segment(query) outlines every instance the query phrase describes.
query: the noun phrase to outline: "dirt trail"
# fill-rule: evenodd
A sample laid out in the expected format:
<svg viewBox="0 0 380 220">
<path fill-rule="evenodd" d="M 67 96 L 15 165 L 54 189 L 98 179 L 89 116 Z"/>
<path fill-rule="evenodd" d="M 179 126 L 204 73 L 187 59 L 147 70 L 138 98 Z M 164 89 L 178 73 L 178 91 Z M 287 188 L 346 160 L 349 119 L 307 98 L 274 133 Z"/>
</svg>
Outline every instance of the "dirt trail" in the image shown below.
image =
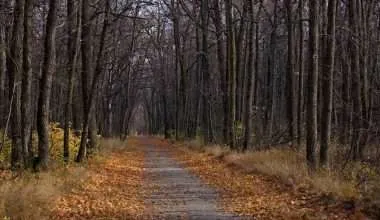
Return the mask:
<svg viewBox="0 0 380 220">
<path fill-rule="evenodd" d="M 208 186 L 200 179 L 186 170 L 176 161 L 171 157 L 167 149 L 160 148 L 149 143 L 144 146 L 146 151 L 145 160 L 145 183 L 146 191 L 152 192 L 146 199 L 148 210 L 152 211 L 154 219 L 202 219 L 206 220 L 223 219 L 241 219 L 240 217 L 227 213 L 220 209 L 217 204 L 218 194 L 216 190 Z"/>
<path fill-rule="evenodd" d="M 53 211 L 51 219 L 195 219 L 203 220 L 230 219 L 364 219 L 347 213 L 339 206 L 326 204 L 317 197 L 303 193 L 294 192 L 279 182 L 256 174 L 242 172 L 206 154 L 198 153 L 157 138 L 140 137 L 128 139 L 127 145 L 104 155 L 102 160 L 93 163 L 89 161 L 88 172 L 89 177 L 70 192 L 60 197 Z"/>
<path fill-rule="evenodd" d="M 205 220 L 242 219 L 242 218 L 225 212 L 217 206 L 218 192 L 204 183 L 201 179 L 190 173 L 169 155 L 169 148 L 163 148 L 155 144 L 159 140 L 147 138 L 132 138 L 128 140 L 127 145 L 104 155 L 101 159 L 94 162 L 90 160 L 87 170 L 88 177 L 69 192 L 58 199 L 49 219 L 176 219 L 194 219 Z"/>
</svg>

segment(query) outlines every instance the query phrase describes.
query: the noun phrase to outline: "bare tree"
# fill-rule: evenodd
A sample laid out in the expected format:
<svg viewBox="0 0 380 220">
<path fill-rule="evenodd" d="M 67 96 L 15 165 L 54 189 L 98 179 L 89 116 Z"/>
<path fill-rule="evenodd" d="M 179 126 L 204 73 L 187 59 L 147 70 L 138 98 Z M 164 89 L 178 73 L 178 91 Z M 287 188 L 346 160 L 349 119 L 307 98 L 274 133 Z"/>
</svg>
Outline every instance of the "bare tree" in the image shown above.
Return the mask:
<svg viewBox="0 0 380 220">
<path fill-rule="evenodd" d="M 69 153 L 70 131 L 70 122 L 72 107 L 73 95 L 74 85 L 74 81 L 77 65 L 78 50 L 79 44 L 80 24 L 79 13 L 76 12 L 75 1 L 73 0 L 67 0 L 67 21 L 68 43 L 67 47 L 68 61 L 68 71 L 67 69 L 68 77 L 68 83 L 65 108 L 65 114 L 64 137 L 64 144 L 63 148 L 64 154 L 64 158 L 66 162 L 69 160 L 69 156 L 70 152 Z"/>
<path fill-rule="evenodd" d="M 228 126 L 228 142 L 229 146 L 233 149 L 235 148 L 235 144 L 236 138 L 235 134 L 236 106 L 236 82 L 235 78 L 236 74 L 236 58 L 235 37 L 233 23 L 232 0 L 225 0 L 225 13 L 226 19 L 227 41 L 226 45 L 227 49 L 227 73 L 228 97 L 229 95 L 228 104 L 229 109 L 228 114 L 229 123 Z"/>
<path fill-rule="evenodd" d="M 52 83 L 53 75 L 55 71 L 56 54 L 55 44 L 55 40 L 57 17 L 57 0 L 49 0 L 49 9 L 47 18 L 45 39 L 44 44 L 44 57 L 43 64 L 42 75 L 40 83 L 40 87 L 38 103 L 37 119 L 38 143 L 38 160 L 37 167 L 43 169 L 47 169 L 49 160 L 49 122 L 50 100 Z"/>
<path fill-rule="evenodd" d="M 310 21 L 309 44 L 309 71 L 307 87 L 308 93 L 307 113 L 306 134 L 306 155 L 308 166 L 311 170 L 314 170 L 316 166 L 315 151 L 317 144 L 317 106 L 318 98 L 317 100 L 318 92 L 318 77 L 319 67 L 318 69 L 319 61 L 318 51 L 319 45 L 319 0 L 309 0 L 310 14 Z"/>
<path fill-rule="evenodd" d="M 336 0 L 328 0 L 328 24 L 326 40 L 327 41 L 326 46 L 327 44 L 326 50 L 327 50 L 323 56 L 322 66 L 323 76 L 323 82 L 322 91 L 323 97 L 322 110 L 323 120 L 321 120 L 321 135 L 320 158 L 320 166 L 327 166 L 328 158 L 328 153 L 331 131 L 332 106 L 333 96 L 333 79 L 335 59 L 335 38 Z"/>
<path fill-rule="evenodd" d="M 251 132 L 252 113 L 253 93 L 254 89 L 255 73 L 257 71 L 254 67 L 254 38 L 254 19 L 253 0 L 247 0 L 248 13 L 249 17 L 248 38 L 248 57 L 247 80 L 247 84 L 245 94 L 245 106 L 244 125 L 245 123 L 244 130 L 243 151 L 246 151 L 250 142 L 251 136 L 252 130 Z"/>
<path fill-rule="evenodd" d="M 361 90 L 360 67 L 360 53 L 358 44 L 352 39 L 349 43 L 349 48 L 350 54 L 352 77 L 351 79 L 352 87 L 353 115 L 352 124 L 353 131 L 351 143 L 351 154 L 353 159 L 355 160 L 359 159 L 360 140 L 362 133 L 362 113 Z M 357 38 L 358 30 L 359 30 L 358 26 L 357 7 L 356 1 L 349 1 L 348 8 L 349 6 L 349 22 L 351 30 L 351 38 L 354 39 Z"/>
<path fill-rule="evenodd" d="M 21 113 L 20 108 L 21 102 L 20 98 L 21 94 L 21 88 L 20 84 L 22 73 L 22 45 L 24 12 L 25 0 L 15 0 L 14 16 L 12 36 L 10 50 L 7 62 L 8 67 L 9 87 L 9 99 L 12 100 L 11 105 L 11 120 L 12 144 L 11 161 L 12 167 L 17 168 L 21 166 L 23 158 L 22 153 L 21 126 Z"/>
<path fill-rule="evenodd" d="M 77 162 L 81 162 L 85 159 L 87 152 L 87 142 L 89 130 L 90 120 L 91 114 L 95 105 L 96 90 L 98 81 L 100 76 L 102 72 L 102 63 L 103 53 L 105 49 L 105 43 L 107 31 L 109 24 L 108 18 L 110 9 L 110 5 L 109 0 L 106 1 L 105 6 L 105 12 L 103 24 L 99 44 L 99 49 L 96 57 L 94 74 L 93 79 L 89 82 L 89 77 L 91 76 L 92 70 L 91 66 L 92 62 L 91 49 L 91 23 L 89 19 L 89 4 L 88 0 L 82 0 L 82 68 L 82 89 L 83 103 L 84 115 L 83 124 L 80 147 L 76 159 Z M 87 85 L 90 84 L 90 87 Z"/>
<path fill-rule="evenodd" d="M 287 108 L 288 126 L 289 134 L 292 144 L 296 137 L 296 113 L 295 115 L 296 103 L 295 87 L 294 70 L 294 36 L 293 23 L 292 4 L 292 0 L 286 0 L 287 18 L 288 41 L 287 67 Z"/>
</svg>

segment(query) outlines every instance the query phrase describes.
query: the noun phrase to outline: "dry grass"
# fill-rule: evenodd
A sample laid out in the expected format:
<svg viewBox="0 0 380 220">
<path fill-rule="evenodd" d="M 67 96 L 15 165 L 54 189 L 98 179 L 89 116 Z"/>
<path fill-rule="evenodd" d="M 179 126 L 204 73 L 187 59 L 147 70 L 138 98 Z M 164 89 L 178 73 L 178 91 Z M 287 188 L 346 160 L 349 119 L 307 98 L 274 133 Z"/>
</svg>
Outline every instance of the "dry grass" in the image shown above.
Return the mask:
<svg viewBox="0 0 380 220">
<path fill-rule="evenodd" d="M 61 157 L 54 154 L 51 162 L 50 171 L 39 173 L 33 173 L 29 171 L 15 172 L 6 169 L 0 171 L 0 219 L 50 219 L 51 211 L 54 207 L 55 202 L 62 196 L 76 190 L 81 190 L 84 185 L 83 183 L 88 180 L 90 175 L 88 169 L 95 166 L 102 166 L 106 162 L 107 156 L 111 153 L 125 148 L 125 142 L 117 139 L 100 140 L 101 149 L 99 152 L 92 154 L 90 159 L 83 164 L 78 165 L 73 163 L 66 165 L 60 162 Z M 75 156 L 75 150 L 71 155 Z"/>
<path fill-rule="evenodd" d="M 380 204 L 380 176 L 376 166 L 367 163 L 351 162 L 346 162 L 343 155 L 341 147 L 333 146 L 329 155 L 333 155 L 330 159 L 329 168 L 319 170 L 311 175 L 308 171 L 305 159 L 305 153 L 303 150 L 297 151 L 286 146 L 260 151 L 252 151 L 244 153 L 231 152 L 228 148 L 221 146 L 202 146 L 200 142 L 195 140 L 183 144 L 193 150 L 204 153 L 220 160 L 231 166 L 235 166 L 240 168 L 248 173 L 257 173 L 262 174 L 279 179 L 286 185 L 293 187 L 295 190 L 308 191 L 313 191 L 325 197 L 332 198 L 343 201 L 354 201 L 365 209 L 371 206 L 370 210 L 379 207 L 373 204 Z"/>
<path fill-rule="evenodd" d="M 75 166 L 72 166 L 49 171 L 50 172 L 38 173 L 31 173 L 26 171 L 22 173 L 9 173 L 5 174 L 0 182 L 0 218 L 23 219 L 47 219 L 53 203 L 61 194 L 69 191 L 74 187 L 79 186 L 86 176 L 86 172 L 84 168 Z M 1 171 L 5 173 L 8 171 Z"/>
<path fill-rule="evenodd" d="M 252 216 L 256 219 L 357 219 L 356 214 L 346 210 L 327 196 L 321 201 L 319 194 L 304 187 L 302 191 L 284 184 L 272 175 L 264 174 L 255 169 L 250 168 L 243 165 L 241 156 L 244 154 L 239 154 L 229 151 L 224 147 L 213 146 L 200 148 L 195 144 L 191 147 L 187 147 L 187 144 L 181 143 L 176 143 L 174 148 L 163 141 L 162 146 L 172 150 L 172 155 L 190 171 L 198 176 L 206 183 L 218 190 L 220 194 L 219 204 L 221 208 L 229 212 L 245 216 Z M 198 147 L 199 151 L 195 151 Z"/>
<path fill-rule="evenodd" d="M 6 143 L 3 150 L 0 154 L 0 162 L 5 169 L 0 170 L 0 218 L 23 219 L 47 219 L 53 203 L 61 194 L 69 192 L 76 187 L 80 187 L 81 183 L 87 178 L 87 173 L 85 168 L 76 164 L 72 164 L 66 165 L 63 161 L 63 155 L 62 150 L 64 133 L 57 123 L 50 124 L 50 167 L 49 171 L 39 173 L 35 173 L 28 170 L 22 171 L 15 171 L 13 172 L 9 170 L 10 153 L 11 145 L 10 140 L 6 137 Z M 73 161 L 77 153 L 80 139 L 71 132 L 71 138 L 69 146 L 71 154 L 70 161 Z M 36 151 L 37 138 L 36 133 L 33 133 L 33 144 Z"/>
<path fill-rule="evenodd" d="M 359 194 L 356 181 L 352 179 L 347 179 L 340 171 L 331 169 L 318 171 L 312 175 L 309 174 L 304 157 L 304 153 L 288 149 L 274 149 L 258 152 L 249 152 L 244 154 L 232 153 L 226 156 L 224 159 L 227 163 L 234 164 L 250 172 L 254 171 L 279 178 L 288 185 L 292 185 L 295 187 L 309 185 L 316 190 L 324 194 L 331 194 L 340 198 L 347 200 L 358 198 Z"/>
</svg>

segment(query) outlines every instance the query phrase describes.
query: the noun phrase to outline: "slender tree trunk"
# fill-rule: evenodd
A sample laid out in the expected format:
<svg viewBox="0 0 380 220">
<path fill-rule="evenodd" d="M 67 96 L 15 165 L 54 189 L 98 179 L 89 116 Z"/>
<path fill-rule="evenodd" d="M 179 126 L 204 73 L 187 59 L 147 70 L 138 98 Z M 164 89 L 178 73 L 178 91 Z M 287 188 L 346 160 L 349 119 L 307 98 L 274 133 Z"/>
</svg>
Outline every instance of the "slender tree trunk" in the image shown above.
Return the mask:
<svg viewBox="0 0 380 220">
<path fill-rule="evenodd" d="M 24 159 L 24 163 L 25 167 L 29 167 L 33 154 L 33 153 L 29 151 L 29 144 L 31 133 L 32 122 L 31 114 L 31 95 L 32 77 L 31 60 L 30 43 L 32 23 L 33 0 L 26 0 L 25 3 L 24 26 L 23 51 L 23 71 L 22 84 L 21 107 L 22 137 L 22 150 Z"/>
<path fill-rule="evenodd" d="M 252 110 L 253 96 L 255 76 L 257 70 L 254 69 L 254 54 L 253 50 L 254 42 L 254 22 L 253 1 L 251 0 L 247 0 L 248 13 L 249 17 L 248 38 L 248 66 L 246 84 L 247 82 L 247 86 L 245 97 L 245 105 L 244 124 L 245 124 L 244 128 L 243 151 L 246 151 L 250 142 L 251 132 L 251 126 L 252 118 L 251 120 Z"/>
<path fill-rule="evenodd" d="M 223 127 L 222 131 L 223 137 L 223 143 L 228 143 L 228 95 L 226 78 L 225 57 L 223 39 L 222 21 L 219 4 L 219 0 L 214 0 L 214 14 L 213 19 L 216 31 L 217 45 L 217 52 L 218 68 L 220 76 L 220 86 L 222 95 L 223 115 Z"/>
<path fill-rule="evenodd" d="M 89 0 L 82 0 L 81 13 L 82 26 L 81 35 L 81 47 L 82 65 L 82 69 L 81 73 L 82 77 L 82 87 L 83 109 L 83 119 L 81 139 L 79 150 L 76 159 L 77 162 L 81 162 L 86 157 L 87 151 L 88 127 L 90 107 L 88 104 L 89 103 L 88 90 L 88 83 L 89 85 L 88 79 L 91 72 L 91 63 L 92 59 L 91 53 L 92 49 L 92 39 L 91 34 L 92 26 L 89 15 Z"/>
<path fill-rule="evenodd" d="M 10 55 L 6 58 L 8 58 L 8 68 L 9 80 L 9 99 L 13 100 L 11 108 L 12 109 L 10 121 L 11 121 L 12 142 L 11 159 L 11 164 L 13 168 L 20 168 L 22 164 L 23 156 L 23 152 L 21 135 L 21 118 L 20 103 L 21 89 L 20 82 L 22 74 L 22 48 L 23 24 L 24 10 L 25 0 L 16 0 L 15 4 L 14 13 L 13 29 L 10 50 Z"/>
<path fill-rule="evenodd" d="M 2 21 L 0 21 L 0 101 L 3 102 L 3 97 L 4 99 L 3 93 L 5 89 L 5 82 L 6 70 L 7 70 L 6 66 L 7 62 L 6 49 L 6 27 L 7 25 L 5 21 L 6 20 L 6 16 L 2 15 L 0 15 L 0 19 L 2 19 Z M 7 0 L 2 0 L 0 1 L 1 5 L 5 8 L 7 6 L 5 2 L 7 2 Z"/>
<path fill-rule="evenodd" d="M 245 66 L 244 64 L 245 58 L 244 54 L 246 53 L 242 50 L 245 50 L 244 45 L 244 38 L 246 30 L 247 5 L 247 1 L 243 1 L 243 9 L 240 20 L 238 28 L 233 28 L 236 29 L 236 36 L 234 40 L 236 53 L 236 62 L 235 80 L 236 86 L 236 90 L 235 94 L 236 96 L 235 100 L 236 112 L 236 121 L 241 122 L 243 117 L 243 101 L 245 98 L 243 94 L 244 90 L 244 80 Z"/>
<path fill-rule="evenodd" d="M 208 49 L 208 16 L 209 18 L 208 11 L 209 11 L 208 4 L 208 0 L 202 0 L 201 7 L 201 12 L 202 34 L 202 46 L 201 65 L 201 69 L 203 78 L 202 95 L 202 105 L 203 109 L 202 116 L 202 130 L 204 138 L 204 142 L 207 144 L 212 141 L 210 112 L 211 108 L 210 103 L 210 77 L 209 72 Z"/>
<path fill-rule="evenodd" d="M 229 122 L 229 126 L 228 143 L 231 149 L 235 149 L 235 131 L 236 109 L 236 104 L 235 100 L 236 96 L 236 83 L 235 79 L 236 73 L 236 53 L 234 31 L 233 25 L 232 4 L 232 0 L 225 0 L 226 23 L 227 37 L 227 74 L 228 80 L 227 80 L 229 100 L 228 105 L 229 109 L 228 114 Z"/>
<path fill-rule="evenodd" d="M 268 129 L 268 134 L 269 138 L 272 138 L 273 132 L 275 113 L 274 115 L 274 110 L 276 106 L 276 97 L 275 90 L 277 86 L 276 74 L 277 62 L 275 56 L 276 56 L 277 32 L 276 34 L 277 28 L 278 19 L 277 10 L 278 4 L 278 0 L 275 0 L 274 7 L 273 24 L 270 37 L 270 43 L 269 47 L 270 53 L 268 57 L 268 62 L 267 85 L 267 120 L 266 125 Z"/>
<path fill-rule="evenodd" d="M 298 144 L 300 147 L 301 143 L 303 134 L 302 130 L 304 129 L 302 128 L 303 122 L 303 115 L 304 93 L 304 87 L 303 83 L 304 79 L 304 48 L 304 40 L 303 21 L 303 17 L 304 1 L 300 0 L 299 3 L 299 34 L 299 44 L 300 48 L 299 49 L 299 64 L 298 91 L 299 89 L 298 98 L 298 117 L 297 115 L 298 120 L 297 129 L 298 133 L 297 136 Z"/>
<path fill-rule="evenodd" d="M 358 34 L 357 36 L 358 31 L 357 16 L 357 6 L 356 1 L 352 0 L 354 1 L 349 1 L 349 22 L 351 30 L 351 40 L 349 44 L 350 56 L 351 60 L 352 84 L 352 92 L 353 110 L 353 114 L 352 123 L 353 133 L 351 143 L 351 148 L 352 158 L 355 160 L 359 159 L 360 140 L 362 133 L 361 128 L 362 130 L 362 111 L 361 94 L 360 89 L 361 91 L 360 68 L 360 61 L 359 52 L 360 54 L 358 43 L 353 39 L 358 39 Z"/>
<path fill-rule="evenodd" d="M 90 114 L 89 131 L 89 145 L 88 147 L 92 150 L 96 148 L 97 147 L 98 139 L 97 137 L 98 133 L 97 118 L 95 106 L 96 106 L 95 99 L 96 101 L 96 96 L 94 93 L 95 97 L 93 97 L 93 104 L 92 111 Z M 90 151 L 89 153 L 91 153 Z"/>
<path fill-rule="evenodd" d="M 74 78 L 76 70 L 78 52 L 79 40 L 79 31 L 80 26 L 79 17 L 76 12 L 75 1 L 73 0 L 67 0 L 67 22 L 68 26 L 67 30 L 69 38 L 68 39 L 68 45 L 67 49 L 68 53 L 68 84 L 66 96 L 65 113 L 64 138 L 63 154 L 65 162 L 68 162 L 70 154 L 69 150 L 70 138 L 70 123 L 72 106 L 74 85 Z"/>
<path fill-rule="evenodd" d="M 320 165 L 323 167 L 327 166 L 328 160 L 328 153 L 331 131 L 332 106 L 333 96 L 333 81 L 335 54 L 335 30 L 336 4 L 336 0 L 329 0 L 328 5 L 328 16 L 327 39 L 327 45 L 325 53 L 323 56 L 323 63 L 322 67 L 323 71 L 322 92 L 323 99 L 322 106 L 322 110 L 323 120 L 321 120 L 321 134 L 320 157 Z"/>
<path fill-rule="evenodd" d="M 294 73 L 294 43 L 293 41 L 294 37 L 292 11 L 292 0 L 286 0 L 287 16 L 288 41 L 287 72 L 287 111 L 288 125 L 289 135 L 293 146 L 293 141 L 296 139 L 296 115 L 295 117 L 296 101 L 295 91 L 294 84 L 295 86 Z"/>
<path fill-rule="evenodd" d="M 200 30 L 199 26 L 196 26 L 195 32 L 196 52 L 197 50 L 196 65 L 195 82 L 197 86 L 196 88 L 195 95 L 195 113 L 193 121 L 193 134 L 194 136 L 198 135 L 198 131 L 200 118 L 201 97 L 201 73 L 202 75 L 201 68 L 201 55 L 200 57 L 201 51 L 201 47 Z M 194 6 L 194 10 L 197 10 L 196 6 Z"/>
<path fill-rule="evenodd" d="M 82 83 L 84 110 L 84 115 L 83 124 L 80 147 L 78 153 L 76 160 L 78 162 L 83 161 L 86 156 L 87 152 L 87 142 L 89 131 L 87 130 L 91 129 L 94 133 L 94 123 L 91 127 L 91 113 L 94 111 L 95 105 L 96 90 L 99 77 L 103 70 L 102 63 L 103 54 L 105 47 L 105 40 L 109 24 L 108 23 L 108 18 L 110 10 L 110 4 L 109 0 L 106 1 L 105 6 L 105 15 L 101 34 L 99 44 L 99 48 L 96 59 L 94 75 L 89 92 L 88 89 L 88 84 L 87 80 L 91 74 L 91 65 L 92 61 L 91 56 L 91 44 L 92 40 L 91 35 L 91 23 L 89 19 L 89 4 L 88 0 L 82 0 L 82 70 Z M 96 139 L 92 138 L 91 143 L 91 148 L 96 147 Z"/>
<path fill-rule="evenodd" d="M 175 73 L 176 80 L 175 81 L 176 88 L 175 93 L 175 137 L 177 141 L 179 139 L 180 125 L 180 113 L 181 109 L 180 102 L 180 95 L 181 97 L 180 90 L 181 90 L 180 85 L 181 76 L 179 71 L 180 61 L 181 52 L 179 26 L 178 4 L 176 4 L 175 0 L 171 0 L 171 6 L 173 9 L 173 13 L 172 11 L 173 17 L 173 31 L 175 46 L 175 61 L 174 65 Z"/>
<path fill-rule="evenodd" d="M 362 5 L 361 10 L 361 25 L 362 29 L 361 34 L 361 41 L 360 39 L 362 52 L 361 58 L 362 56 L 362 61 L 361 68 L 362 66 L 361 79 L 362 83 L 361 92 L 362 107 L 363 129 L 363 134 L 360 141 L 359 152 L 359 157 L 362 158 L 364 157 L 363 153 L 368 141 L 369 136 L 369 132 L 371 122 L 370 103 L 370 91 L 368 79 L 368 73 L 369 73 L 368 69 L 370 68 L 369 55 L 370 42 L 371 42 L 369 35 L 369 27 L 370 29 L 369 21 L 372 17 L 373 11 L 375 7 L 374 2 L 376 1 L 370 0 L 365 2 L 359 1 Z"/>
<path fill-rule="evenodd" d="M 306 140 L 306 155 L 308 166 L 310 170 L 315 170 L 316 167 L 315 150 L 317 146 L 317 116 L 318 88 L 318 83 L 319 61 L 318 63 L 319 58 L 318 54 L 319 44 L 319 0 L 310 0 L 310 17 L 309 48 L 309 64 L 308 91 L 307 117 Z"/>
<path fill-rule="evenodd" d="M 49 0 L 49 10 L 47 18 L 46 31 L 44 46 L 45 51 L 44 55 L 44 59 L 42 73 L 42 77 L 40 83 L 40 93 L 38 103 L 37 121 L 38 141 L 38 156 L 39 160 L 38 164 L 38 168 L 46 169 L 48 168 L 49 154 L 49 121 L 50 99 L 52 83 L 53 75 L 55 71 L 55 52 L 55 39 L 57 16 L 57 0 Z"/>
</svg>

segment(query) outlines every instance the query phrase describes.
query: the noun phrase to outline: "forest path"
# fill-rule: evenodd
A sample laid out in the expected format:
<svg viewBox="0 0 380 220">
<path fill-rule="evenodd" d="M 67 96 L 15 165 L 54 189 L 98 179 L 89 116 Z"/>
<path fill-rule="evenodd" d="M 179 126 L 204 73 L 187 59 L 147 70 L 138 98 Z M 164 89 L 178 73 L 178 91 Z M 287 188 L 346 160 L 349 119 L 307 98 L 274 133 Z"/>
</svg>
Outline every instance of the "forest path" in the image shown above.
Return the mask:
<svg viewBox="0 0 380 220">
<path fill-rule="evenodd" d="M 152 219 L 202 219 L 206 220 L 227 219 L 242 219 L 242 218 L 225 212 L 217 206 L 218 193 L 215 189 L 208 186 L 198 177 L 192 174 L 188 171 L 178 162 L 172 158 L 168 149 L 156 146 L 147 139 L 144 145 L 145 153 L 145 162 L 144 171 L 145 175 L 144 182 L 144 187 L 146 192 L 150 192 L 147 196 L 145 201 L 147 206 L 148 212 L 153 214 Z"/>
<path fill-rule="evenodd" d="M 109 149 L 89 160 L 85 170 L 85 177 L 79 178 L 77 183 L 64 193 L 60 195 L 53 207 L 49 219 L 155 219 L 189 219 L 206 220 L 241 219 L 243 218 L 223 211 L 219 204 L 219 194 L 214 188 L 209 186 L 194 174 L 190 173 L 180 160 L 176 160 L 173 154 L 176 150 L 169 144 L 164 144 L 160 139 L 145 137 L 130 137 L 126 143 L 111 140 L 109 146 L 101 146 Z"/>
<path fill-rule="evenodd" d="M 256 173 L 246 172 L 206 153 L 201 153 L 176 143 L 152 137 L 130 137 L 127 142 L 112 140 L 108 143 L 110 150 L 100 154 L 89 160 L 87 167 L 82 167 L 87 175 L 76 182 L 75 186 L 67 186 L 71 190 L 62 194 L 55 204 L 49 219 L 175 219 L 196 219 L 201 220 L 236 219 L 364 219 L 344 210 L 344 206 L 335 203 L 305 188 L 293 189 L 277 180 Z"/>
</svg>

